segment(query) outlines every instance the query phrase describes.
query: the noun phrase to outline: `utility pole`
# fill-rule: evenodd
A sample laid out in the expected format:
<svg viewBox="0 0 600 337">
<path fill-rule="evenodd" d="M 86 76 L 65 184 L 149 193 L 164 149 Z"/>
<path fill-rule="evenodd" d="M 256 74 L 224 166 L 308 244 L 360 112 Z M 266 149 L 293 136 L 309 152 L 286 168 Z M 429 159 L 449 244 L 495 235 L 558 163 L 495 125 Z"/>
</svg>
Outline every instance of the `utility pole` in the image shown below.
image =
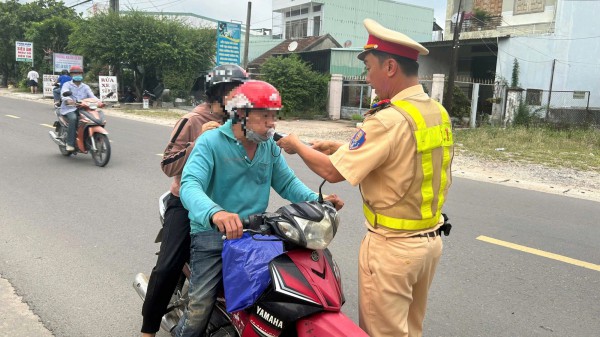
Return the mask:
<svg viewBox="0 0 600 337">
<path fill-rule="evenodd" d="M 119 12 L 119 0 L 110 0 L 110 11 L 118 14 Z"/>
<path fill-rule="evenodd" d="M 251 9 L 252 5 L 250 0 L 248 3 L 247 12 L 246 27 L 245 40 L 244 51 L 243 64 L 243 68 L 247 70 L 248 60 L 249 41 L 250 29 L 251 13 Z"/>
<path fill-rule="evenodd" d="M 549 89 L 547 105 L 546 116 L 546 120 L 548 119 L 549 115 L 551 99 L 553 84 L 553 78 L 554 76 L 556 59 L 553 59 L 551 75 Z"/>
<path fill-rule="evenodd" d="M 459 3 L 457 13 L 457 23 L 455 24 L 452 47 L 451 54 L 451 60 L 448 79 L 448 85 L 445 97 L 443 101 L 446 109 L 449 113 L 451 113 L 453 102 L 454 80 L 455 82 L 457 64 L 459 51 L 458 50 L 458 46 L 460 31 L 462 27 L 464 15 L 461 11 L 462 0 L 459 0 Z"/>
</svg>

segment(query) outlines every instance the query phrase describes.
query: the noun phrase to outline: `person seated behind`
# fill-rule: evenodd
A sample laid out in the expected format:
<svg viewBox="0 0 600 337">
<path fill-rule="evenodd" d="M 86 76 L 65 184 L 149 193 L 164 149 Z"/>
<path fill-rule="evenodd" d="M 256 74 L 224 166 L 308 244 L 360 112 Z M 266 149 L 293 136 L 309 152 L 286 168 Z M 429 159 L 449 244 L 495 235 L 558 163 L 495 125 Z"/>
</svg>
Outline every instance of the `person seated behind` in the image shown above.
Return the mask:
<svg viewBox="0 0 600 337">
<path fill-rule="evenodd" d="M 72 80 L 64 83 L 61 90 L 61 94 L 62 102 L 60 114 L 64 116 L 66 115 L 68 120 L 68 126 L 66 146 L 66 150 L 71 152 L 75 151 L 75 143 L 77 124 L 78 120 L 77 109 L 75 100 L 80 101 L 86 98 L 97 98 L 87 84 L 83 83 L 83 68 L 80 66 L 74 65 L 76 66 L 71 66 L 69 71 L 72 78 Z M 71 91 L 71 96 L 66 97 L 62 95 L 67 91 Z"/>
<path fill-rule="evenodd" d="M 271 84 L 261 81 L 249 81 L 234 89 L 228 97 L 225 105 L 231 119 L 219 128 L 205 132 L 197 141 L 183 172 L 180 194 L 183 205 L 188 210 L 191 221 L 191 242 L 189 304 L 175 330 L 176 336 L 203 336 L 217 296 L 222 277 L 222 266 L 223 232 L 229 240 L 242 237 L 242 224 L 240 219 L 253 214 L 264 212 L 268 205 L 271 186 L 282 197 L 292 202 L 313 201 L 318 200 L 318 195 L 301 182 L 287 164 L 272 138 L 277 113 L 281 106 L 280 93 Z M 339 207 L 343 204 L 336 195 L 325 197 Z"/>
<path fill-rule="evenodd" d="M 72 80 L 71 76 L 69 76 L 69 74 L 68 70 L 64 69 L 61 72 L 61 74 L 56 80 L 54 84 L 53 93 L 54 102 L 56 107 L 59 107 L 61 104 L 61 91 L 63 84 L 67 82 Z"/>
<path fill-rule="evenodd" d="M 137 97 L 132 88 L 128 86 L 127 88 L 126 86 L 125 92 L 123 98 L 123 102 L 126 103 L 132 103 L 136 101 Z"/>
<path fill-rule="evenodd" d="M 220 126 L 224 116 L 223 97 L 236 87 L 240 85 L 248 79 L 247 73 L 240 67 L 236 65 L 225 64 L 218 66 L 211 71 L 207 77 L 208 88 L 206 90 L 207 102 L 196 106 L 192 112 L 185 115 L 177 122 L 173 130 L 168 144 L 164 152 L 161 168 L 166 175 L 174 178 L 170 189 L 171 193 L 168 198 L 163 229 L 163 239 L 161 243 L 159 256 L 150 276 L 148 284 L 147 293 L 142 309 L 143 321 L 141 332 L 143 337 L 153 337 L 160 327 L 162 316 L 166 313 L 168 305 L 184 265 L 189 260 L 190 252 L 190 222 L 187 211 L 183 206 L 179 197 L 181 176 L 183 168 L 194 147 L 195 141 L 203 132 Z"/>
</svg>

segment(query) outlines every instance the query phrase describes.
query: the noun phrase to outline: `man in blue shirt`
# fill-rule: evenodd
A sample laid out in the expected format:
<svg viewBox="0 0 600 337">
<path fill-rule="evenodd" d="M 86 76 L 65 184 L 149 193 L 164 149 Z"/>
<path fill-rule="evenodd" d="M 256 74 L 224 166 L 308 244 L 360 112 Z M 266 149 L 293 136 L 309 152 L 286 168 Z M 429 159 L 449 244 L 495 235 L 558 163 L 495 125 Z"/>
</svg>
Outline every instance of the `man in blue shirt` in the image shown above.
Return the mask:
<svg viewBox="0 0 600 337">
<path fill-rule="evenodd" d="M 75 142 L 78 117 L 76 112 L 77 108 L 75 105 L 75 99 L 80 101 L 86 98 L 97 98 L 93 93 L 88 85 L 82 82 L 83 78 L 83 67 L 75 65 L 70 68 L 70 73 L 72 77 L 72 81 L 64 83 L 61 90 L 62 104 L 60 113 L 67 116 L 68 122 L 68 126 L 66 148 L 67 151 L 76 151 L 74 146 Z M 67 91 L 71 91 L 71 96 L 65 97 L 62 95 Z"/>
<path fill-rule="evenodd" d="M 61 99 L 60 97 L 63 84 L 67 82 L 72 80 L 71 76 L 69 76 L 69 74 L 68 70 L 64 69 L 63 69 L 60 76 L 59 76 L 54 84 L 55 88 L 53 89 L 53 93 L 54 101 L 56 106 L 59 107 L 61 103 Z"/>
<path fill-rule="evenodd" d="M 226 234 L 227 240 L 242 237 L 242 224 L 240 218 L 266 211 L 271 187 L 282 197 L 292 202 L 315 201 L 319 196 L 303 184 L 288 166 L 272 138 L 277 112 L 281 107 L 281 99 L 278 91 L 268 83 L 261 81 L 249 81 L 234 89 L 230 94 L 225 105 L 231 119 L 219 128 L 205 132 L 198 140 L 184 168 L 180 196 L 183 204 L 188 211 L 191 222 L 191 239 L 189 304 L 176 329 L 176 336 L 203 336 L 216 299 L 219 284 L 222 277 L 222 267 L 221 254 L 223 246 L 222 234 Z M 325 198 L 341 208 L 342 203 L 336 196 L 329 196 Z"/>
</svg>

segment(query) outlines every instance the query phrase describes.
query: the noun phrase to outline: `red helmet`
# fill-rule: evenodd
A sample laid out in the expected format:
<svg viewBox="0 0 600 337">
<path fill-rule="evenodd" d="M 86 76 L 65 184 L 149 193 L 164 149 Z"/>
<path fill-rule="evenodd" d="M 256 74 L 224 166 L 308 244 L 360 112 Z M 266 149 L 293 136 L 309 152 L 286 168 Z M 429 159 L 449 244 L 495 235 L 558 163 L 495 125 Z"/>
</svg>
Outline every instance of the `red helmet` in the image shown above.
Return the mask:
<svg viewBox="0 0 600 337">
<path fill-rule="evenodd" d="M 242 108 L 249 109 L 255 109 L 278 110 L 282 108 L 281 97 L 277 89 L 267 82 L 261 81 L 248 81 L 232 90 L 225 105 L 226 110 L 231 113 L 236 109 Z"/>
<path fill-rule="evenodd" d="M 77 65 L 74 65 L 70 67 L 69 72 L 70 73 L 83 73 L 83 68 L 81 66 Z"/>
</svg>

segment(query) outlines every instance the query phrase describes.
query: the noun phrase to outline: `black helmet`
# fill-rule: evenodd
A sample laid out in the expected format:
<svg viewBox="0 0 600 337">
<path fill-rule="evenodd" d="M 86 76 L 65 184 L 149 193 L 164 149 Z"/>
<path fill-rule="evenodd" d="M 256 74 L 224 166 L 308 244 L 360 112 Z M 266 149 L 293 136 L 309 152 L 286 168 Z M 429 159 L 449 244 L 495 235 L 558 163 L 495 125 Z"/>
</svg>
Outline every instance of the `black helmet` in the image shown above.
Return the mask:
<svg viewBox="0 0 600 337">
<path fill-rule="evenodd" d="M 212 70 L 206 75 L 206 80 L 207 84 L 206 89 L 206 94 L 209 99 L 215 98 L 217 89 L 223 85 L 231 83 L 232 84 L 241 84 L 249 79 L 247 74 L 245 70 L 238 65 L 230 64 L 224 64 L 216 67 Z"/>
<path fill-rule="evenodd" d="M 67 69 L 63 69 L 61 72 L 62 75 L 68 75 L 69 73 Z"/>
</svg>

